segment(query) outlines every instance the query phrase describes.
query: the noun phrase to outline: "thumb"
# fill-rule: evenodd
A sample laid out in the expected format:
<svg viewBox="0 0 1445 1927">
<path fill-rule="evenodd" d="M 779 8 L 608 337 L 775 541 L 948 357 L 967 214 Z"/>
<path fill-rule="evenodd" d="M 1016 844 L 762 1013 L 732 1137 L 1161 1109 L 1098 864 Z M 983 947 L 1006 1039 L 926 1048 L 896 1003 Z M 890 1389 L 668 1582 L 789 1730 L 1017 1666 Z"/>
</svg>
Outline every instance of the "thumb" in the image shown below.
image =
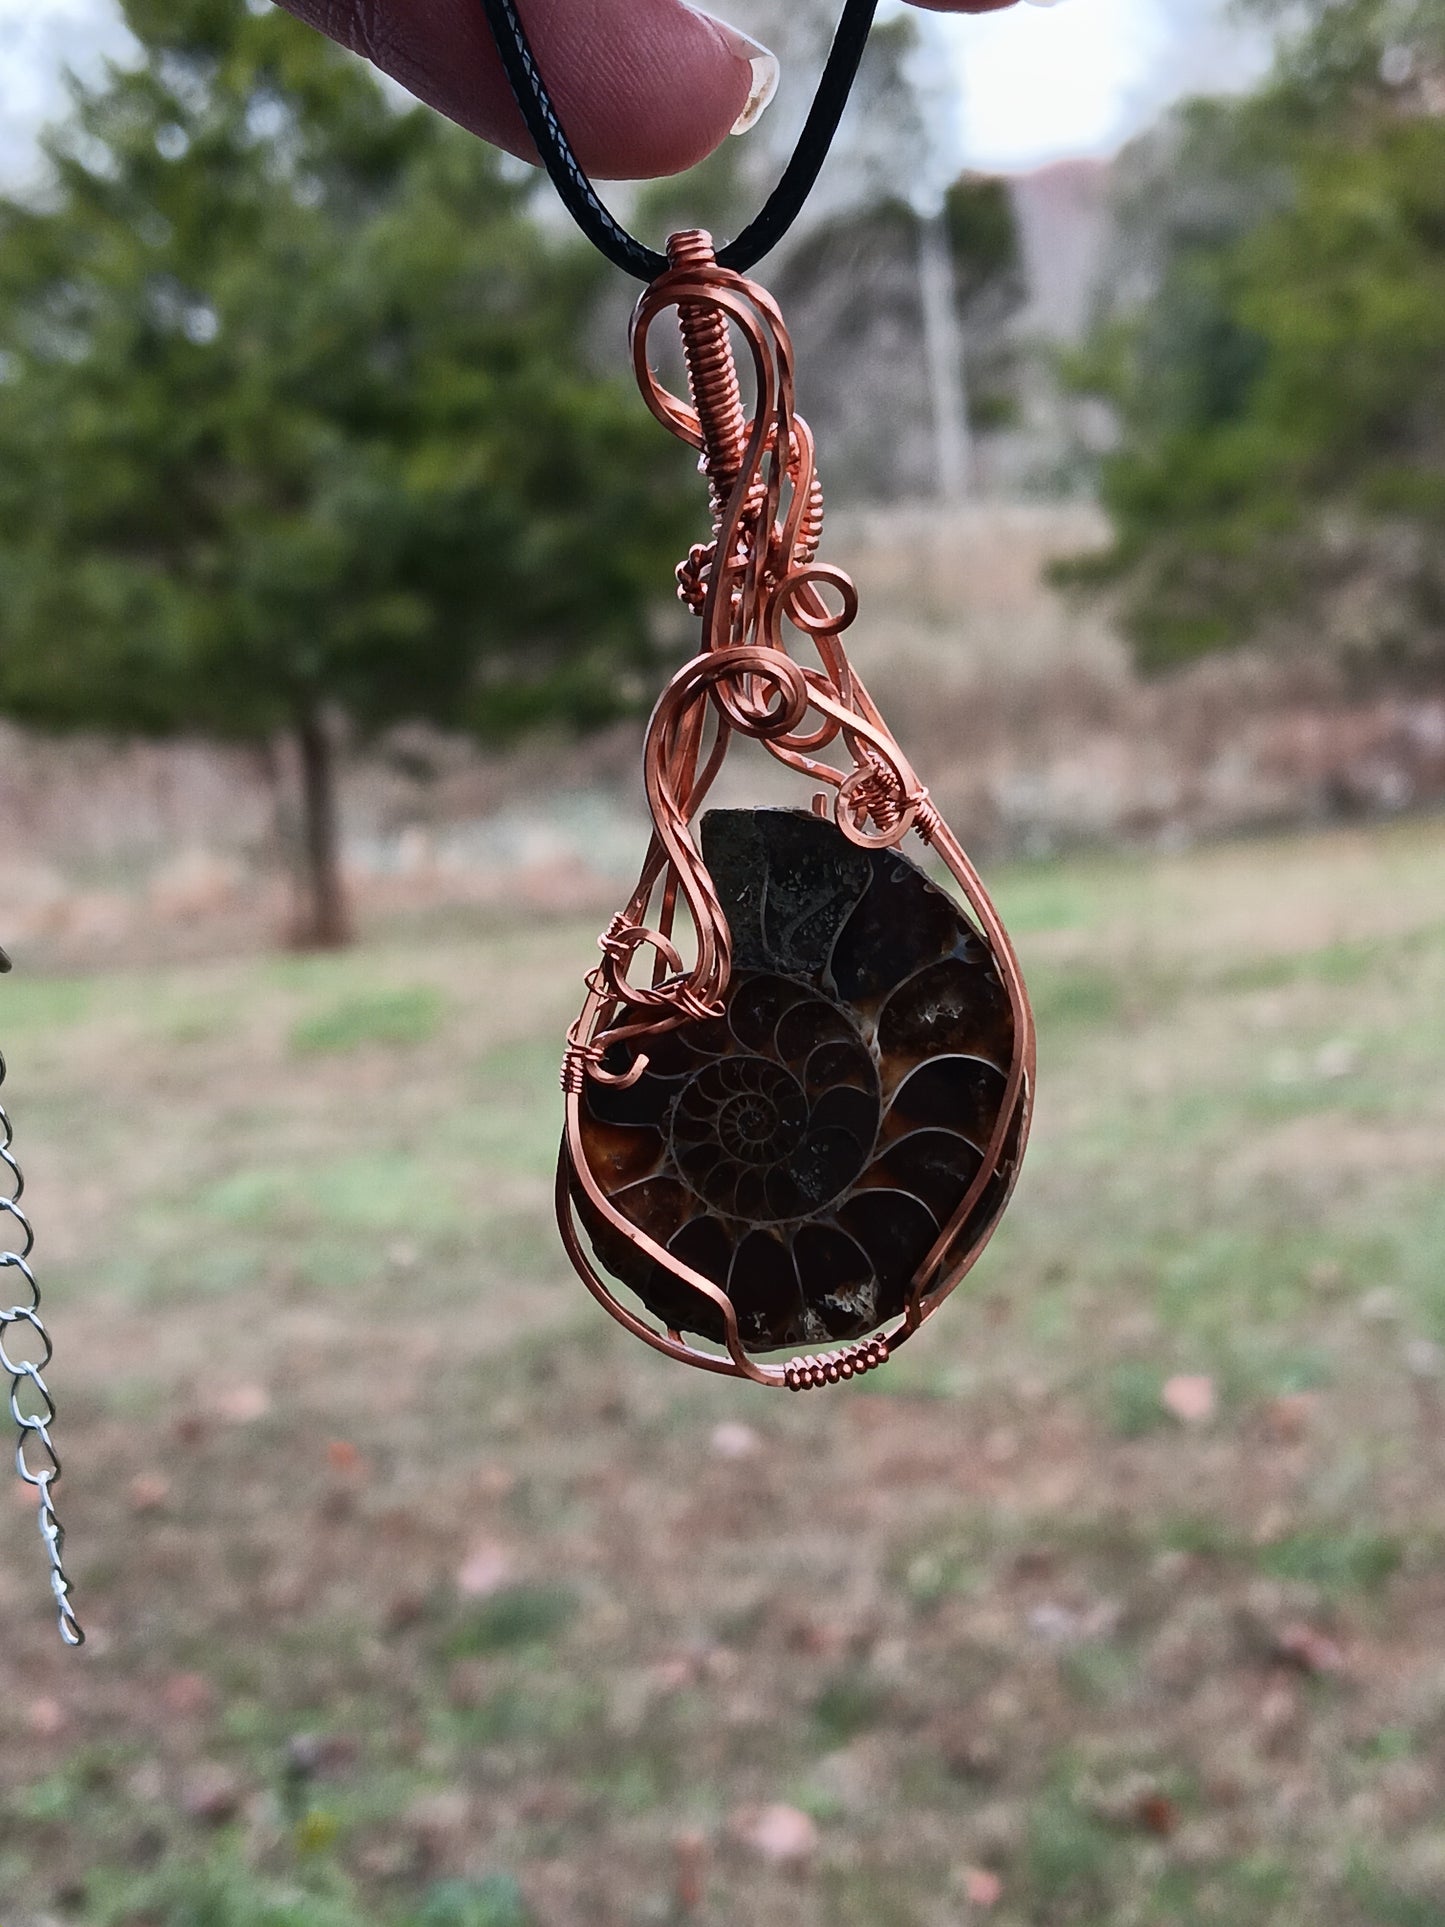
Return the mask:
<svg viewBox="0 0 1445 1927">
<path fill-rule="evenodd" d="M 720 144 L 735 123 L 762 111 L 777 79 L 777 62 L 740 30 L 671 0 L 527 0 L 523 23 L 564 126 L 584 169 L 600 178 L 649 178 L 689 168 Z M 367 58 L 424 101 L 498 146 L 531 160 L 536 157 L 498 58 L 480 0 L 281 0 L 294 15 Z"/>
</svg>

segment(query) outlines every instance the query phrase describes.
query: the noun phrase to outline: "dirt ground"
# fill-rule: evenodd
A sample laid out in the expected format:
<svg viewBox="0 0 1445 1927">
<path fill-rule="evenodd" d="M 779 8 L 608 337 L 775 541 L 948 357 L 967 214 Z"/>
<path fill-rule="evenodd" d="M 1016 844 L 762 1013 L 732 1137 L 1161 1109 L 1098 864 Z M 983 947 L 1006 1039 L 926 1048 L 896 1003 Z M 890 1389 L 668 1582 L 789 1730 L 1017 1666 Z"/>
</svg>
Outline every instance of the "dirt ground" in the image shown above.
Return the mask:
<svg viewBox="0 0 1445 1927">
<path fill-rule="evenodd" d="M 614 1329 L 567 1271 L 549 1224 L 560 1040 L 594 951 L 590 921 L 469 911 L 383 924 L 353 953 L 56 971 L 37 939 L 0 989 L 0 1038 L 56 1351 L 63 1508 L 89 1647 L 69 1655 L 53 1634 L 27 1493 L 0 1491 L 0 1922 L 170 1927 L 757 1927 L 1190 1927 L 1422 1927 L 1445 1920 L 1445 834 L 1439 819 L 1376 830 L 1014 868 L 995 879 L 1033 987 L 1042 1036 L 1038 1130 L 1011 1217 L 978 1272 L 907 1353 L 864 1384 L 797 1398 L 686 1373 Z"/>
</svg>

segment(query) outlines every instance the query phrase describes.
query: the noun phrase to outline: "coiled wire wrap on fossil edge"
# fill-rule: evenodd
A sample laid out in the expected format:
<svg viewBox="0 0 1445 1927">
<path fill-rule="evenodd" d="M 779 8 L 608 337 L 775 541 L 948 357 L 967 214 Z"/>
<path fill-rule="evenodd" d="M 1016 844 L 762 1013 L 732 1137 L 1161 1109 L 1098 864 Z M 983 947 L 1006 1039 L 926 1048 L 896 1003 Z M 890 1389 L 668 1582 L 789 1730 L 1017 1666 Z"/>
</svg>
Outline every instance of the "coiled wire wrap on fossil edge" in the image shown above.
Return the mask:
<svg viewBox="0 0 1445 1927">
<path fill-rule="evenodd" d="M 607 927 L 563 1064 L 566 1122 L 558 1173 L 558 1217 L 569 1252 L 588 1287 L 622 1324 L 656 1348 L 696 1366 L 795 1389 L 824 1386 L 875 1369 L 942 1301 L 980 1254 L 1007 1203 L 1026 1139 L 1034 1070 L 1033 1022 L 1012 947 L 980 881 L 849 664 L 839 638 L 856 613 L 855 589 L 844 573 L 817 561 L 823 509 L 809 428 L 794 412 L 791 345 L 775 304 L 759 287 L 717 266 L 708 237 L 695 230 L 669 242 L 670 269 L 645 291 L 633 320 L 634 363 L 645 400 L 665 426 L 698 449 L 711 494 L 714 534 L 679 566 L 679 595 L 702 619 L 702 649 L 666 685 L 648 727 L 643 766 L 654 831 L 634 895 Z M 814 786 L 812 810 L 712 811 L 692 830 L 734 733 L 755 739 Z M 663 389 L 648 361 L 649 331 L 663 311 L 677 310 L 693 405 Z M 943 862 L 967 907 L 940 890 L 898 847 L 910 831 Z M 753 364 L 754 413 L 746 414 L 731 347 L 732 329 L 745 341 Z M 772 1366 L 751 1355 L 802 1343 L 838 1347 Z M 618 1297 L 604 1271 L 634 1292 L 662 1330 Z M 680 898 L 691 928 L 690 963 L 676 939 Z M 790 634 L 813 646 L 815 666 L 789 653 Z"/>
</svg>

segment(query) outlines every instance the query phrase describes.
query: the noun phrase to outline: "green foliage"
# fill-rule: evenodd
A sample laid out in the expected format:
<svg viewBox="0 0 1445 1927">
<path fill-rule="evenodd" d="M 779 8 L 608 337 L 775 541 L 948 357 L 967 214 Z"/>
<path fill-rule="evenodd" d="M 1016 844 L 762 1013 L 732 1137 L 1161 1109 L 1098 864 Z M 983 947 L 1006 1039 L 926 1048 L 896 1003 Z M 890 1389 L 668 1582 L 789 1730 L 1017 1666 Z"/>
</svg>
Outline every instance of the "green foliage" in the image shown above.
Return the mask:
<svg viewBox="0 0 1445 1927">
<path fill-rule="evenodd" d="M 253 12 L 238 0 L 129 1 L 125 15 L 145 58 L 92 91 L 75 86 L 72 117 L 48 139 L 55 185 L 40 203 L 0 203 L 0 647 L 0 709 L 38 723 L 264 736 L 320 703 L 339 705 L 364 730 L 418 715 L 493 731 L 555 712 L 589 721 L 603 712 L 618 660 L 646 654 L 644 606 L 681 534 L 657 482 L 668 453 L 634 399 L 588 371 L 577 344 L 594 277 L 575 249 L 554 247 L 529 216 L 529 191 L 494 152 L 423 110 L 396 111 L 364 67 L 277 11 Z"/>
<path fill-rule="evenodd" d="M 1018 305 L 1025 293 L 1019 235 L 1006 182 L 997 178 L 965 173 L 947 191 L 944 210 L 961 315 L 969 321 L 984 307 L 995 320 Z M 811 281 L 827 274 L 840 254 L 850 258 L 850 272 L 886 257 L 905 267 L 910 279 L 915 272 L 918 216 L 905 199 L 886 197 L 818 223 L 790 253 L 786 271 L 789 281 Z"/>
<path fill-rule="evenodd" d="M 1052 1029 L 1095 1026 L 1117 1016 L 1123 1000 L 1123 987 L 1116 975 L 1099 969 L 1069 964 L 1066 968 L 1044 966 L 1036 972 L 1037 987 L 1031 982 L 1031 1000 L 1036 1013 L 1042 1010 L 1045 1014 L 1039 1021 Z"/>
<path fill-rule="evenodd" d="M 1440 1904 L 1438 1888 L 1431 1892 L 1415 1893 L 1399 1886 L 1391 1876 L 1382 1872 L 1358 1856 L 1351 1868 L 1348 1885 L 1351 1895 L 1366 1914 L 1371 1927 L 1436 1927 L 1440 1917 Z"/>
<path fill-rule="evenodd" d="M 1054 1910 L 1047 1917 L 1052 1921 L 1099 1920 L 1114 1846 L 1106 1829 L 1083 1807 L 1063 1780 L 1047 1788 L 1035 1801 L 1029 1813 L 1024 1863 L 1029 1882 L 1042 1903 Z"/>
<path fill-rule="evenodd" d="M 919 1613 L 928 1614 L 953 1595 L 971 1590 L 979 1583 L 985 1562 L 985 1549 L 970 1536 L 939 1543 L 935 1535 L 931 1535 L 928 1544 L 908 1559 L 901 1574 L 902 1590 Z"/>
<path fill-rule="evenodd" d="M 944 202 L 944 215 L 961 299 L 967 304 L 985 289 L 1007 286 L 1015 302 L 1023 297 L 1021 245 L 1009 185 L 1000 177 L 965 173 L 948 188 Z"/>
<path fill-rule="evenodd" d="M 575 1617 L 580 1602 L 571 1587 L 549 1584 L 519 1584 L 501 1589 L 469 1610 L 452 1634 L 448 1648 L 453 1656 L 477 1656 L 519 1646 L 545 1643 L 560 1635 Z"/>
<path fill-rule="evenodd" d="M 1260 1556 L 1263 1569 L 1280 1577 L 1308 1582 L 1334 1594 L 1379 1589 L 1400 1569 L 1405 1551 L 1397 1535 L 1342 1524 L 1333 1528 L 1296 1532 L 1267 1546 Z"/>
<path fill-rule="evenodd" d="M 173 1863 L 153 1877 L 137 1881 L 100 1875 L 93 1916 L 99 1927 L 120 1927 L 144 1918 L 160 1927 L 356 1927 L 369 1917 L 358 1908 L 353 1891 L 338 1877 L 322 1876 L 323 1891 L 299 1888 L 294 1882 L 270 1880 L 254 1872 L 234 1850 L 225 1846 L 204 1860 Z"/>
<path fill-rule="evenodd" d="M 862 1733 L 882 1723 L 888 1713 L 888 1694 L 880 1683 L 853 1669 L 847 1669 L 830 1679 L 813 1703 L 812 1717 L 820 1739 L 830 1747 L 842 1747 Z"/>
<path fill-rule="evenodd" d="M 596 376 L 583 347 L 603 269 L 575 240 L 557 241 L 531 217 L 531 185 L 494 151 L 422 108 L 397 109 L 367 67 L 279 11 L 234 0 L 127 0 L 124 12 L 142 57 L 93 88 L 72 85 L 72 113 L 47 139 L 53 180 L 39 199 L 0 201 L 0 712 L 40 726 L 265 739 L 288 729 L 311 743 L 307 846 L 321 923 L 341 935 L 324 716 L 342 714 L 362 734 L 415 718 L 496 737 L 547 720 L 592 725 L 630 703 L 653 652 L 649 610 L 700 515 L 685 461 L 621 381 Z"/>
<path fill-rule="evenodd" d="M 343 1052 L 370 1044 L 409 1046 L 422 1044 L 435 1035 L 444 1014 L 444 1003 L 437 990 L 422 986 L 408 989 L 389 990 L 347 998 L 295 1023 L 289 1036 L 292 1050 L 298 1052 Z"/>
<path fill-rule="evenodd" d="M 507 1874 L 491 1874 L 479 1880 L 450 1880 L 434 1883 L 415 1918 L 415 1927 L 528 1927 L 531 1917 L 517 1883 Z"/>
<path fill-rule="evenodd" d="M 1123 1359 L 1113 1368 L 1108 1389 L 1110 1414 L 1114 1430 L 1124 1438 L 1138 1438 L 1162 1425 L 1167 1417 L 1161 1399 L 1164 1376 L 1157 1366 L 1141 1359 Z"/>
<path fill-rule="evenodd" d="M 1445 124 L 1388 75 L 1445 71 L 1445 9 L 1435 0 L 1403 17 L 1377 0 L 1343 0 L 1284 48 L 1267 87 L 1244 103 L 1194 104 L 1148 163 L 1134 205 L 1152 198 L 1156 289 L 1141 311 L 1105 320 L 1075 371 L 1080 386 L 1107 396 L 1119 414 L 1121 445 L 1103 464 L 1103 495 L 1116 527 L 1113 548 L 1063 572 L 1086 586 L 1114 588 L 1142 665 L 1156 669 L 1247 639 L 1326 652 L 1358 675 L 1437 679 L 1445 665 L 1445 582 L 1439 537 L 1445 526 Z"/>
</svg>

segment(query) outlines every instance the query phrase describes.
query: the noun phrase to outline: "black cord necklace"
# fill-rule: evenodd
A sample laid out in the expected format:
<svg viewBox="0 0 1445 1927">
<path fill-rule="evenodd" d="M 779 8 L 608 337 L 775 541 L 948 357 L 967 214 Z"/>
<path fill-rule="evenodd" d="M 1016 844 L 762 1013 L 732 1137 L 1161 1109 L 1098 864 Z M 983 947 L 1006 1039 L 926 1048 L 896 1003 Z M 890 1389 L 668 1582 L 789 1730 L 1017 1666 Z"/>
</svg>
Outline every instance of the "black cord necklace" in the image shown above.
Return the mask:
<svg viewBox="0 0 1445 1927">
<path fill-rule="evenodd" d="M 647 405 L 668 429 L 698 450 L 710 487 L 714 529 L 678 569 L 679 595 L 701 621 L 701 649 L 666 684 L 647 727 L 642 774 L 654 831 L 633 895 L 607 926 L 562 1060 L 566 1118 L 556 1187 L 559 1231 L 584 1284 L 619 1323 L 652 1348 L 697 1368 L 800 1391 L 874 1371 L 935 1311 L 983 1251 L 1013 1188 L 1028 1131 L 1034 1075 L 1033 1020 L 1013 949 L 983 885 L 846 656 L 841 639 L 858 606 L 849 578 L 817 560 L 823 521 L 812 434 L 794 407 L 793 350 L 775 301 L 743 273 L 789 229 L 827 155 L 867 38 L 875 0 L 848 1 L 800 142 L 762 213 L 719 253 L 701 229 L 672 235 L 664 256 L 625 232 L 599 200 L 566 138 L 511 0 L 482 0 L 522 114 L 560 196 L 590 241 L 647 285 L 632 319 L 633 365 Z M 751 738 L 812 786 L 811 809 L 701 809 L 734 737 Z M 665 312 L 680 325 L 690 399 L 666 391 L 649 361 L 650 329 Z M 934 854 L 957 887 L 948 895 L 901 850 L 910 834 Z M 753 381 L 746 402 L 733 352 L 740 336 Z M 760 1354 L 817 1345 L 778 1364 Z"/>
<path fill-rule="evenodd" d="M 603 204 L 575 154 L 543 79 L 513 0 L 481 0 L 518 108 L 559 196 L 587 238 L 619 268 L 647 283 L 666 270 L 668 258 L 627 232 Z M 745 274 L 775 246 L 792 225 L 810 193 L 829 150 L 850 93 L 869 35 L 878 0 L 847 0 L 812 105 L 791 159 L 760 213 L 716 256 L 719 265 Z"/>
</svg>

